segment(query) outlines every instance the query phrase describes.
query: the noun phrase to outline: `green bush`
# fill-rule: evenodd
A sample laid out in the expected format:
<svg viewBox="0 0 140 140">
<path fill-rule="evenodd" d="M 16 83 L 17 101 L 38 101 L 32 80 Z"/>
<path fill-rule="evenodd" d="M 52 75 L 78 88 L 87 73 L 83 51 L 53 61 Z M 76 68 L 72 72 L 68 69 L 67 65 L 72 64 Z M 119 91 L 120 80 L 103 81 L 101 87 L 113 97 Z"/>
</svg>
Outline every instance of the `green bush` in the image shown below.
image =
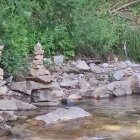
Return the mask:
<svg viewBox="0 0 140 140">
<path fill-rule="evenodd" d="M 116 14 L 110 15 L 108 14 L 108 10 L 112 4 L 113 4 L 120 0 L 25 0 L 0 0 L 0 7 L 1 10 L 0 15 L 0 44 L 4 44 L 6 46 L 3 54 L 2 63 L 5 69 L 6 70 L 16 76 L 20 71 L 22 72 L 27 71 L 27 59 L 29 54 L 31 54 L 34 46 L 39 41 L 43 46 L 45 50 L 45 55 L 46 57 L 57 54 L 63 54 L 68 57 L 72 57 L 76 54 L 80 54 L 88 56 L 92 56 L 103 55 L 112 52 L 118 53 L 124 55 L 123 50 L 123 42 L 126 41 L 128 50 L 128 56 L 134 59 L 138 59 L 140 55 L 139 52 L 139 45 L 140 43 L 139 36 L 140 38 L 139 31 L 132 30 L 128 24 L 130 22 L 120 17 Z M 138 16 L 140 7 L 137 4 L 129 8 Z"/>
</svg>

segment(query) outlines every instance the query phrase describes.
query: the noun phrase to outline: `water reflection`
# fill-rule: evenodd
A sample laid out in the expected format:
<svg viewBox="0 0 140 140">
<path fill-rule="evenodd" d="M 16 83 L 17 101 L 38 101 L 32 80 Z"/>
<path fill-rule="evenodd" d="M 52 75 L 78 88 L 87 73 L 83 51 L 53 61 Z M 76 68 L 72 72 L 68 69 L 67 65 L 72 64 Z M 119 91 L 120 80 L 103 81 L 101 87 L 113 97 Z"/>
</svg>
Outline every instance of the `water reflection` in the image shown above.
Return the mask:
<svg viewBox="0 0 140 140">
<path fill-rule="evenodd" d="M 14 129 L 18 129 L 23 134 L 19 136 L 23 140 L 77 140 L 97 140 L 101 139 L 114 140 L 139 140 L 140 138 L 140 96 L 128 96 L 130 97 L 126 97 L 116 98 L 112 100 L 100 100 L 98 101 L 93 99 L 83 100 L 82 101 L 77 103 L 77 107 L 78 106 L 89 112 L 93 114 L 92 117 L 78 119 L 76 120 L 67 121 L 51 125 L 46 126 L 44 123 L 36 121 L 32 119 L 24 121 L 25 122 L 14 124 L 16 125 L 12 128 Z M 43 110 L 38 113 L 43 114 L 48 113 L 47 109 Z"/>
</svg>

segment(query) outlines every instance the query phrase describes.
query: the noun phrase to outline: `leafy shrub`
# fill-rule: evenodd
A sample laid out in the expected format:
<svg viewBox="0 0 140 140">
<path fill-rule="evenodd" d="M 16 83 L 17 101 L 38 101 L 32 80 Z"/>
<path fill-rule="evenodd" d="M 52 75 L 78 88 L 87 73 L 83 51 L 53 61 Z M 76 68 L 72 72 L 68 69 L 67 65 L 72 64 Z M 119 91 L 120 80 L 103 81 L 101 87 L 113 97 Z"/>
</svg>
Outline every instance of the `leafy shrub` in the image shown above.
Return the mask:
<svg viewBox="0 0 140 140">
<path fill-rule="evenodd" d="M 45 57 L 61 53 L 68 57 L 72 57 L 76 54 L 82 54 L 87 56 L 100 55 L 112 52 L 119 53 L 123 52 L 123 42 L 126 40 L 128 48 L 128 56 L 137 60 L 139 56 L 139 46 L 140 42 L 139 37 L 139 31 L 132 30 L 128 25 L 128 21 L 116 15 L 108 16 L 108 10 L 112 4 L 113 4 L 120 0 L 25 0 L 4 0 L 0 2 L 0 44 L 5 44 L 5 48 L 2 60 L 2 64 L 7 71 L 15 75 L 20 71 L 22 72 L 27 71 L 27 60 L 28 54 L 32 53 L 33 48 L 36 43 L 39 42 L 42 44 L 45 50 Z M 139 5 L 135 5 L 131 8 L 137 16 L 139 13 Z"/>
</svg>

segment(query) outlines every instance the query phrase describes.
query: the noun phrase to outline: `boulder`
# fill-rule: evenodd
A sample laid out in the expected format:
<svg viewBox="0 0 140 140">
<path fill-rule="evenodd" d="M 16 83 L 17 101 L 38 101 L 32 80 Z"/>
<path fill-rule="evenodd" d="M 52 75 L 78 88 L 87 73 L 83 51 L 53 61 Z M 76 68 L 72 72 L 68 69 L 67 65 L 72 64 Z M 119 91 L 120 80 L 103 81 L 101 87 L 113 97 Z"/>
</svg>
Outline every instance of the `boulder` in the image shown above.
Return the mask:
<svg viewBox="0 0 140 140">
<path fill-rule="evenodd" d="M 91 114 L 78 107 L 71 107 L 67 108 L 59 108 L 45 115 L 39 116 L 34 119 L 40 120 L 46 122 L 46 124 L 50 124 L 59 122 L 64 121 L 75 119 L 85 117 L 89 117 Z"/>
<path fill-rule="evenodd" d="M 53 98 L 51 94 L 50 95 L 50 91 L 46 90 L 37 90 L 33 92 L 32 91 L 31 98 L 31 102 L 40 102 L 49 101 L 53 100 Z"/>
<path fill-rule="evenodd" d="M 63 64 L 64 62 L 64 57 L 65 59 L 64 55 L 57 55 L 59 56 L 54 56 L 53 59 L 54 59 L 54 63 L 57 65 L 58 64 Z"/>
<path fill-rule="evenodd" d="M 107 98 L 114 96 L 115 97 L 122 96 L 131 95 L 132 93 L 131 86 L 129 81 L 115 81 L 117 82 L 113 82 L 107 85 L 100 87 L 96 88 L 93 93 L 93 97 L 98 99 Z"/>
<path fill-rule="evenodd" d="M 27 81 L 24 81 L 20 82 L 16 82 L 11 84 L 10 89 L 13 91 L 21 92 L 29 95 L 31 94 L 31 92 L 28 88 L 27 85 Z"/>
<path fill-rule="evenodd" d="M 90 70 L 90 67 L 85 63 L 87 62 L 83 61 L 79 60 L 78 62 L 77 60 L 77 66 L 76 67 L 81 70 Z"/>
<path fill-rule="evenodd" d="M 11 100 L 6 99 L 0 100 L 0 110 L 31 110 L 37 108 L 31 104 L 20 101 L 13 98 L 9 99 Z"/>
</svg>

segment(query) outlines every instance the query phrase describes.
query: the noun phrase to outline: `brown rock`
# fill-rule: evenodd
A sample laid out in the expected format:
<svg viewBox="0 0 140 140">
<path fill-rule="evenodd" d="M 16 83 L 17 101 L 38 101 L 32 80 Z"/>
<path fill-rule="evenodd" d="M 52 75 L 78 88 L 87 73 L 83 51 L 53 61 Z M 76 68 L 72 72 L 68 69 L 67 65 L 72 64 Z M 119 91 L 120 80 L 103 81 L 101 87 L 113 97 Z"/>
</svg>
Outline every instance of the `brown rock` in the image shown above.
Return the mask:
<svg viewBox="0 0 140 140">
<path fill-rule="evenodd" d="M 33 58 L 36 60 L 40 60 L 43 61 L 43 55 L 37 55 Z"/>
<path fill-rule="evenodd" d="M 41 60 L 33 60 L 33 64 L 39 65 L 43 65 L 43 61 Z"/>
<path fill-rule="evenodd" d="M 33 64 L 32 62 L 31 67 L 31 68 L 36 69 L 44 68 L 43 67 L 43 65 Z"/>
<path fill-rule="evenodd" d="M 30 68 L 30 72 L 33 77 L 36 77 L 45 75 L 49 75 L 51 73 L 47 70 L 42 68 L 38 69 L 36 69 Z"/>
<path fill-rule="evenodd" d="M 33 77 L 29 77 L 26 79 L 33 81 L 44 83 L 49 83 L 53 81 L 54 80 L 54 76 L 52 75 L 44 75 L 42 76 Z"/>
<path fill-rule="evenodd" d="M 50 83 L 46 84 L 38 82 L 32 81 L 28 81 L 27 83 L 28 89 L 32 90 L 43 89 L 51 89 L 55 90 L 56 88 L 56 90 L 61 88 L 60 87 L 57 83 Z"/>
<path fill-rule="evenodd" d="M 27 85 L 27 81 L 23 81 L 21 82 L 16 82 L 11 84 L 11 90 L 24 93 L 30 95 L 31 93 L 32 92 L 28 89 Z"/>
</svg>

